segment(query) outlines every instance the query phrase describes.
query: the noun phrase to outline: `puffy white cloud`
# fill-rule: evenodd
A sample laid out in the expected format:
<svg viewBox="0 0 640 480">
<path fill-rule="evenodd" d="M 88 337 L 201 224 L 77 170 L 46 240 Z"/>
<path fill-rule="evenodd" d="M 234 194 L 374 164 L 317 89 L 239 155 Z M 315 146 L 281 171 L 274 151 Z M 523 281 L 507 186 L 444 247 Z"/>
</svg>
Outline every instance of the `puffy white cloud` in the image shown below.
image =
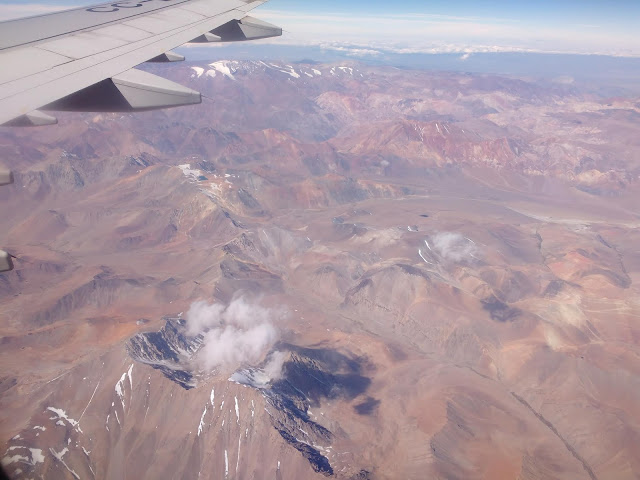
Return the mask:
<svg viewBox="0 0 640 480">
<path fill-rule="evenodd" d="M 285 315 L 285 310 L 266 308 L 256 301 L 241 296 L 232 300 L 228 306 L 220 304 L 209 304 L 203 301 L 194 302 L 186 314 L 187 326 L 187 333 L 193 336 L 202 333 L 204 341 L 195 358 L 198 367 L 208 371 L 231 372 L 244 366 L 253 366 L 262 362 L 281 336 L 275 323 Z M 275 377 L 283 362 L 280 356 L 274 353 L 267 364 Z"/>
<path fill-rule="evenodd" d="M 263 370 L 267 377 L 271 380 L 275 380 L 280 379 L 282 375 L 283 365 L 287 358 L 287 354 L 283 352 L 277 351 L 273 351 L 269 356 Z"/>
<path fill-rule="evenodd" d="M 428 241 L 431 250 L 445 260 L 452 262 L 473 261 L 479 252 L 478 248 L 474 242 L 461 234 L 454 232 L 440 232 L 430 237 Z"/>
</svg>

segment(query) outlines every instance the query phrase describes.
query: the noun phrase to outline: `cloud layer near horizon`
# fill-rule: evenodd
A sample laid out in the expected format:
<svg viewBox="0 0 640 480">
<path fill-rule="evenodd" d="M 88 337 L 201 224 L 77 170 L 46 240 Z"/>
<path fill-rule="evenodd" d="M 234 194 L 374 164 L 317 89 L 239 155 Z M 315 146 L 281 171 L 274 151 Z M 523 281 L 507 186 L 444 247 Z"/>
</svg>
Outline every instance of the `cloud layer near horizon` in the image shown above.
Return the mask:
<svg viewBox="0 0 640 480">
<path fill-rule="evenodd" d="M 593 25 L 538 26 L 524 23 L 519 20 L 418 14 L 409 14 L 385 16 L 381 15 L 363 15 L 356 18 L 350 15 L 336 14 L 312 15 L 264 9 L 260 14 L 261 19 L 283 26 L 285 33 L 282 38 L 270 40 L 269 42 L 293 45 L 314 45 L 329 48 L 350 45 L 365 52 L 422 53 L 534 52 L 592 54 L 631 56 L 640 56 L 640 41 L 623 31 L 615 32 Z"/>
<path fill-rule="evenodd" d="M 463 53 L 496 52 L 531 52 L 597 54 L 624 56 L 640 56 L 640 45 L 636 34 L 624 29 L 613 29 L 594 24 L 550 24 L 540 25 L 517 19 L 453 15 L 432 15 L 421 13 L 369 14 L 365 11 L 357 15 L 342 13 L 319 13 L 315 14 L 277 9 L 277 1 L 255 11 L 255 16 L 283 27 L 285 31 L 283 37 L 260 41 L 264 43 L 318 47 L 342 51 L 353 56 L 374 56 L 383 53 Z M 45 13 L 91 3 L 78 0 L 61 0 L 56 4 L 43 0 L 39 3 L 8 3 L 0 6 L 0 20 Z"/>
</svg>

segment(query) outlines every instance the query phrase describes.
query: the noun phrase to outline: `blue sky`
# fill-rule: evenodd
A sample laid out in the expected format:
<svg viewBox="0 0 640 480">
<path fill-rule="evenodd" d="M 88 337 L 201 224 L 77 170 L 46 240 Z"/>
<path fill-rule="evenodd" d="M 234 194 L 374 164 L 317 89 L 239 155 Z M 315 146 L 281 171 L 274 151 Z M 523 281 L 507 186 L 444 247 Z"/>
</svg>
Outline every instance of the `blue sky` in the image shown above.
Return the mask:
<svg viewBox="0 0 640 480">
<path fill-rule="evenodd" d="M 478 52 L 505 51 L 525 51 L 640 56 L 640 0 L 431 0 L 400 0 L 390 1 L 360 0 L 272 0 L 255 12 L 256 16 L 282 26 L 286 31 L 284 37 L 270 42 L 292 45 L 307 45 L 353 52 L 357 55 L 373 55 L 382 51 L 417 53 L 458 52 L 463 55 Z M 8 1 L 0 1 L 0 19 L 35 13 L 56 8 L 66 8 L 94 3 L 78 0 L 62 0 Z"/>
</svg>

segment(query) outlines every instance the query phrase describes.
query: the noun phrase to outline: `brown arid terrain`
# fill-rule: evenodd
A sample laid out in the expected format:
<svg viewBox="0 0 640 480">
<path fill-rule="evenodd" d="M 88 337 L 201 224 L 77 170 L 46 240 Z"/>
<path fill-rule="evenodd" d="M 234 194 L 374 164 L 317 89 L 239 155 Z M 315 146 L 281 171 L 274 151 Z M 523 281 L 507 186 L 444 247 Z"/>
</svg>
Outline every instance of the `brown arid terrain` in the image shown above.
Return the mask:
<svg viewBox="0 0 640 480">
<path fill-rule="evenodd" d="M 636 479 L 640 474 L 640 98 L 603 98 L 566 83 L 485 75 L 439 73 L 349 64 L 284 64 L 279 62 L 223 61 L 153 69 L 208 96 L 201 106 L 141 114 L 63 114 L 57 127 L 0 130 L 0 159 L 15 172 L 15 184 L 1 189 L 0 245 L 17 257 L 14 271 L 0 275 L 0 432 L 3 468 L 11 478 L 142 479 L 298 479 L 331 476 L 341 479 Z"/>
</svg>

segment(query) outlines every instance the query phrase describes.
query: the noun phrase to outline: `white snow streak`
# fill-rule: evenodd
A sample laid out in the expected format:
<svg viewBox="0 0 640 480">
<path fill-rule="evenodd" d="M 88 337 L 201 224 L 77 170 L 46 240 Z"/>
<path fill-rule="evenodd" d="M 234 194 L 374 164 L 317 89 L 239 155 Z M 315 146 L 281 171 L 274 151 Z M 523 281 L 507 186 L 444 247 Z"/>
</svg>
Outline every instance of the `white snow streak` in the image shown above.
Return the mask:
<svg viewBox="0 0 640 480">
<path fill-rule="evenodd" d="M 19 455 L 15 455 L 11 456 L 7 455 L 3 457 L 0 463 L 5 467 L 14 463 L 25 463 L 34 466 L 38 463 L 43 463 L 45 458 L 41 449 L 29 448 L 25 446 L 13 446 L 8 449 L 8 451 L 12 451 L 18 449 L 29 450 L 30 456 Z"/>
<path fill-rule="evenodd" d="M 100 383 L 100 380 L 97 384 L 89 401 L 85 407 L 78 420 L 78 424 L 80 422 L 83 416 L 94 397 L 98 387 Z"/>
<path fill-rule="evenodd" d="M 280 70 L 280 71 L 289 75 L 292 77 L 296 78 L 300 78 L 300 76 L 291 65 L 287 65 L 285 66 L 289 68 L 289 70 Z"/>
<path fill-rule="evenodd" d="M 130 386 L 131 392 L 131 394 L 133 389 L 132 378 L 132 370 L 134 365 L 132 364 L 131 364 L 128 370 L 128 374 Z"/>
<path fill-rule="evenodd" d="M 69 451 L 67 447 L 65 447 L 62 451 L 58 452 L 52 449 L 50 449 L 51 452 L 54 457 L 59 460 L 62 460 L 65 454 Z"/>
<path fill-rule="evenodd" d="M 130 390 L 130 397 L 131 399 L 133 389 L 132 378 L 132 374 L 133 364 L 131 364 L 127 372 L 124 372 L 119 380 L 115 386 L 115 390 L 120 399 L 122 404 L 123 414 L 125 410 L 125 402 L 124 398 L 125 388 L 124 389 L 125 384 L 125 380 L 129 377 Z M 116 419 L 117 417 L 117 413 L 116 411 Z"/>
<path fill-rule="evenodd" d="M 423 260 L 426 263 L 430 265 L 434 265 L 433 263 L 428 261 L 423 255 L 421 249 L 419 249 L 418 252 L 420 256 Z"/>
<path fill-rule="evenodd" d="M 235 411 L 237 419 L 237 424 L 239 424 L 239 408 L 238 403 L 237 396 L 235 396 Z"/>
<path fill-rule="evenodd" d="M 60 452 L 56 452 L 53 448 L 49 448 L 50 451 L 53 456 L 64 465 L 64 466 L 73 476 L 75 479 L 80 480 L 80 478 L 78 474 L 73 470 L 69 467 L 63 459 L 64 455 L 69 451 L 66 447 Z"/>
<path fill-rule="evenodd" d="M 207 411 L 207 407 L 205 404 L 205 407 L 201 417 L 200 422 L 198 427 L 197 436 L 200 436 L 204 426 L 204 419 Z"/>
<path fill-rule="evenodd" d="M 121 377 L 119 381 L 116 383 L 115 387 L 115 391 L 119 397 L 121 401 L 123 409 L 123 411 L 125 407 L 124 396 L 124 389 L 123 391 L 124 382 L 126 378 L 126 371 Z"/>
<path fill-rule="evenodd" d="M 224 453 L 225 461 L 225 478 L 228 478 L 229 469 L 228 466 L 228 456 L 226 448 Z"/>
<path fill-rule="evenodd" d="M 236 477 L 238 474 L 239 463 L 240 457 L 241 439 L 241 435 L 238 440 L 238 450 L 237 454 L 236 473 Z"/>
</svg>

